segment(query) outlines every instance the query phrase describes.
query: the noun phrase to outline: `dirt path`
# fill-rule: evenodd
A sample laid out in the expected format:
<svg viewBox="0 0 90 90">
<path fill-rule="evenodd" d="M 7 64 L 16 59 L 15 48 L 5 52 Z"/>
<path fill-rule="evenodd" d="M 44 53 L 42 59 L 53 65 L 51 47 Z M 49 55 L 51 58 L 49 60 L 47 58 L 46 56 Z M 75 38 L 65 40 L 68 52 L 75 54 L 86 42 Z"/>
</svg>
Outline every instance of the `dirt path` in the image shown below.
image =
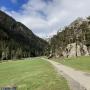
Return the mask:
<svg viewBox="0 0 90 90">
<path fill-rule="evenodd" d="M 41 58 L 48 61 L 55 67 L 57 71 L 65 77 L 69 83 L 70 87 L 71 90 L 90 90 L 90 74 L 89 73 L 81 72 L 83 71 L 78 71 L 74 69 L 67 66 L 61 64 L 57 62 L 53 61 L 43 58 Z"/>
</svg>

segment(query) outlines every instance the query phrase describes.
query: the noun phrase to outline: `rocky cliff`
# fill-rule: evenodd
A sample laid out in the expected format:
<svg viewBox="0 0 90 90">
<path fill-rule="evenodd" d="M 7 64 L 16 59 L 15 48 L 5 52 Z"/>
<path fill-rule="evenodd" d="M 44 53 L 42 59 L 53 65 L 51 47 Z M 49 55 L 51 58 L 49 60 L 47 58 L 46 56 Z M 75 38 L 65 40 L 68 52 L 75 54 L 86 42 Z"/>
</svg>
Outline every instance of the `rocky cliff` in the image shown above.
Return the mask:
<svg viewBox="0 0 90 90">
<path fill-rule="evenodd" d="M 85 19 L 81 18 L 76 19 L 76 20 L 66 27 L 61 31 L 59 29 L 60 33 L 59 31 L 56 36 L 55 34 L 51 39 L 51 51 L 54 56 L 59 56 L 57 57 L 64 56 L 65 53 L 67 53 L 67 51 L 65 51 L 67 47 L 68 49 L 66 50 L 71 49 L 68 51 L 68 56 L 77 56 L 80 55 L 78 56 L 86 55 L 88 51 L 88 56 L 90 53 L 90 17 L 89 17 Z M 82 51 L 86 53 L 82 54 L 80 53 L 83 53 L 79 50 L 81 50 L 81 48 L 84 50 Z M 77 48 L 77 55 L 76 55 L 75 50 L 76 52 L 75 47 Z M 69 48 L 70 45 L 72 46 L 72 49 Z M 79 45 L 81 45 L 82 43 L 83 48 Z M 63 53 L 64 51 L 64 55 Z"/>
</svg>

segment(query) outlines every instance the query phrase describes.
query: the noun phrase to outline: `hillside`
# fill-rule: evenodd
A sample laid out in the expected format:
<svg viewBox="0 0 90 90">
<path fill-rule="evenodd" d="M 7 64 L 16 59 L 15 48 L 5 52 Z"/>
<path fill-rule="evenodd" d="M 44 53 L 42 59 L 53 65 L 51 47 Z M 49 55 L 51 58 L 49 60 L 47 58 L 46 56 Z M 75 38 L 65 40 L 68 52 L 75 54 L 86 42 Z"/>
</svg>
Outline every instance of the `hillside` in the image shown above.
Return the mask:
<svg viewBox="0 0 90 90">
<path fill-rule="evenodd" d="M 28 57 L 39 56 L 44 55 L 46 47 L 47 47 L 48 43 L 44 40 L 40 38 L 33 34 L 33 32 L 24 25 L 22 23 L 18 22 L 11 17 L 4 13 L 5 12 L 0 11 L 0 59 L 11 59 L 15 58 Z"/>
<path fill-rule="evenodd" d="M 69 45 L 76 44 L 76 50 L 78 45 L 79 46 L 81 51 L 82 51 L 81 54 L 81 55 L 85 55 L 85 53 L 83 49 L 83 46 L 86 47 L 87 47 L 88 52 L 90 53 L 90 17 L 89 17 L 85 19 L 79 18 L 77 19 L 68 26 L 63 29 L 62 31 L 57 33 L 57 35 L 54 35 L 51 39 L 51 53 L 55 56 L 59 56 L 57 57 L 63 56 L 63 53 L 64 51 L 67 52 L 67 46 Z M 80 46 L 81 44 L 82 46 L 82 47 Z M 76 54 L 77 56 L 77 53 Z"/>
</svg>

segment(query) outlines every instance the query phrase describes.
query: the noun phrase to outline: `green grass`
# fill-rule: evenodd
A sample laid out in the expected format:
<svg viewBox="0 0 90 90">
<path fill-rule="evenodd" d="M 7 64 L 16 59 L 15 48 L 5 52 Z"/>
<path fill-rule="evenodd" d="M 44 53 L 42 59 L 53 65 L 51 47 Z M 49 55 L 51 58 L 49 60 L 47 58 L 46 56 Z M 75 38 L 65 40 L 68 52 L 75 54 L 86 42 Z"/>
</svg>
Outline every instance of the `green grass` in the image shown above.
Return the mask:
<svg viewBox="0 0 90 90">
<path fill-rule="evenodd" d="M 15 86 L 17 87 L 17 90 L 69 90 L 67 83 L 67 82 L 62 76 L 58 75 L 50 63 L 46 61 L 42 60 L 39 58 L 34 58 L 30 60 L 9 61 L 7 62 L 0 63 L 0 87 Z"/>
<path fill-rule="evenodd" d="M 55 61 L 57 61 L 65 65 L 69 66 L 73 68 L 87 72 L 90 72 L 90 56 L 86 56 L 86 58 L 84 55 L 83 57 L 71 58 L 67 58 L 62 60 L 58 59 L 55 59 Z"/>
</svg>

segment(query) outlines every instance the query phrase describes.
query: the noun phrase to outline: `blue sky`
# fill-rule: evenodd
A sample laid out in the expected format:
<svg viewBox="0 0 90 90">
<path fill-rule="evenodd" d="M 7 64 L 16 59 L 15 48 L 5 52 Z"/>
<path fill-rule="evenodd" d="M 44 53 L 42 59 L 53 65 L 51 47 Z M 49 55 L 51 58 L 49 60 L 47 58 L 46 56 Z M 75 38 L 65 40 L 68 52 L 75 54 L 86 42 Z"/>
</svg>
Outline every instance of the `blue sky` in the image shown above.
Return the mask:
<svg viewBox="0 0 90 90">
<path fill-rule="evenodd" d="M 0 0 L 0 7 L 6 7 L 9 11 L 14 10 L 15 11 L 19 11 L 20 10 L 22 5 L 28 2 L 28 0 Z"/>
<path fill-rule="evenodd" d="M 51 35 L 58 33 L 56 32 L 65 26 L 68 25 L 74 20 L 79 17 L 81 17 L 85 18 L 85 17 L 90 15 L 90 0 L 0 0 L 0 9 L 2 10 L 14 18 L 18 21 L 23 23 L 24 24 L 29 28 L 37 35 L 44 38 L 48 36 L 53 36 Z"/>
</svg>

